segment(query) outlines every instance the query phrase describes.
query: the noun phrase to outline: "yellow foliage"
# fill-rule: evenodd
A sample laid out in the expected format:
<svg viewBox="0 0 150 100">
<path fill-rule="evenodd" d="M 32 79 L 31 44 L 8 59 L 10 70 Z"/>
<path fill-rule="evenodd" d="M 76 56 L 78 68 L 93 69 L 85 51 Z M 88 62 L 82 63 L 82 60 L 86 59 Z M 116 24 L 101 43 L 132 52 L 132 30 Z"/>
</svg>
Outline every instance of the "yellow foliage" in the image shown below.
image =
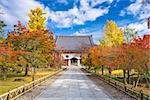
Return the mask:
<svg viewBox="0 0 150 100">
<path fill-rule="evenodd" d="M 104 37 L 105 41 L 104 39 L 106 45 L 110 46 L 114 46 L 115 47 L 122 44 L 124 41 L 124 35 L 120 28 L 116 25 L 116 23 L 111 20 L 106 22 L 108 23 L 107 24 L 104 29 L 105 35 L 104 33 Z"/>
<path fill-rule="evenodd" d="M 29 32 L 30 31 L 35 31 L 40 30 L 46 28 L 45 25 L 46 17 L 42 16 L 45 14 L 46 14 L 41 8 L 37 8 L 35 9 L 30 11 L 30 13 L 28 15 L 30 19 L 28 23 Z"/>
<path fill-rule="evenodd" d="M 113 70 L 112 73 L 112 75 L 118 76 L 122 76 L 123 74 L 123 70 Z"/>
</svg>

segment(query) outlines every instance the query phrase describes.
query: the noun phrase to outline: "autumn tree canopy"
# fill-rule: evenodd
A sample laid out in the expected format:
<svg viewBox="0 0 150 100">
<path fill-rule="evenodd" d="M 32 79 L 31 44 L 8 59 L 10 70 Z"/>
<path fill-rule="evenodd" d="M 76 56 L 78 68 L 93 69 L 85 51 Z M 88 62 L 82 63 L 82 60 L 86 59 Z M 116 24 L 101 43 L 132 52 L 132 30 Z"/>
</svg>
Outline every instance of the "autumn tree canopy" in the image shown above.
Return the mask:
<svg viewBox="0 0 150 100">
<path fill-rule="evenodd" d="M 114 46 L 115 47 L 124 43 L 124 35 L 122 31 L 116 24 L 116 23 L 111 20 L 109 21 L 107 21 L 107 23 L 105 27 L 104 28 L 104 41 L 102 41 L 106 44 L 104 45 L 110 46 Z"/>
<path fill-rule="evenodd" d="M 25 71 L 27 72 L 30 67 L 44 67 L 48 65 L 48 63 L 52 62 L 54 48 L 54 44 L 53 33 L 50 31 L 46 29 L 45 25 L 46 17 L 43 16 L 43 14 L 45 14 L 43 10 L 39 8 L 37 8 L 30 11 L 29 16 L 30 19 L 28 23 L 28 28 L 26 28 L 19 20 L 17 25 L 14 25 L 14 31 L 10 32 L 9 31 L 8 37 L 6 40 L 1 43 L 3 48 L 7 50 L 4 51 L 9 51 L 5 53 L 14 59 L 17 57 L 18 53 L 16 55 L 16 52 L 20 51 L 19 58 L 19 59 L 24 62 L 20 63 L 21 67 L 26 69 Z M 12 62 L 14 63 L 12 64 L 17 64 L 17 62 L 16 60 L 12 60 L 10 59 L 6 60 L 5 56 L 2 55 L 0 56 L 1 60 L 1 65 L 3 61 L 3 65 L 6 67 L 8 66 L 4 65 L 4 60 L 7 64 L 8 62 L 8 60 Z M 12 45 L 7 47 L 8 43 Z M 26 54 L 22 54 L 21 56 L 21 52 Z M 15 57 L 11 55 L 11 54 L 15 55 Z M 3 50 L 1 54 L 3 53 Z M 18 61 L 18 58 L 17 59 Z"/>
<path fill-rule="evenodd" d="M 41 8 L 37 8 L 32 10 L 31 10 L 28 15 L 29 15 L 30 21 L 29 19 L 28 26 L 29 31 L 36 31 L 41 30 L 46 28 L 45 24 L 46 22 L 46 17 L 42 16 L 46 14 Z"/>
</svg>

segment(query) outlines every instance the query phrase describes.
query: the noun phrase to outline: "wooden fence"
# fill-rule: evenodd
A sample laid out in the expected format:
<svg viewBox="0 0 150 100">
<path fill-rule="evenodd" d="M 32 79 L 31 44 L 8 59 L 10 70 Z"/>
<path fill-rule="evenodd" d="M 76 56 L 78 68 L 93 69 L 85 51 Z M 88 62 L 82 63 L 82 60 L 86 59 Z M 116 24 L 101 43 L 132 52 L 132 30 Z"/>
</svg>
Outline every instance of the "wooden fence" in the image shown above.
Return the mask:
<svg viewBox="0 0 150 100">
<path fill-rule="evenodd" d="M 137 100 L 150 100 L 150 94 L 148 95 L 149 94 L 145 94 L 141 91 L 138 91 L 134 89 L 132 88 L 134 87 L 125 86 L 124 83 L 118 82 L 120 81 L 112 80 L 111 78 L 107 78 L 101 75 L 98 75 L 88 70 L 84 69 L 85 70 L 88 72 L 92 73 L 94 75 L 98 76 L 98 78 L 99 78 L 103 81 L 117 89 L 123 92 L 133 98 Z"/>
<path fill-rule="evenodd" d="M 17 88 L 10 91 L 1 95 L 0 96 L 0 100 L 11 100 L 15 99 L 20 96 L 34 88 L 39 85 L 47 79 L 57 74 L 63 70 L 60 70 L 54 73 L 41 78 L 32 82 L 26 84 Z"/>
</svg>

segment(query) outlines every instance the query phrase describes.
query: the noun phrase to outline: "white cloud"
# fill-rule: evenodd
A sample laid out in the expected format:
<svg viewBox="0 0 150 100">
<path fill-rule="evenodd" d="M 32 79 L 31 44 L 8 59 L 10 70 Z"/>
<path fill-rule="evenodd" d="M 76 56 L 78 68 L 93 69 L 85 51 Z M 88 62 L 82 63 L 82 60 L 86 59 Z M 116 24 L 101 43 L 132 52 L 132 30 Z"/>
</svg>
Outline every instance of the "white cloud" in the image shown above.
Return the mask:
<svg viewBox="0 0 150 100">
<path fill-rule="evenodd" d="M 111 3 L 115 0 L 106 0 L 110 3 Z"/>
<path fill-rule="evenodd" d="M 136 30 L 137 32 L 138 30 L 138 34 L 141 36 L 143 36 L 145 34 L 150 34 L 150 30 L 149 30 L 147 25 L 147 21 L 142 21 L 140 22 L 132 23 L 127 26 L 128 27 Z"/>
<path fill-rule="evenodd" d="M 148 19 L 146 18 L 150 17 L 150 3 L 149 6 L 147 5 L 144 6 L 141 11 L 139 15 L 139 19 Z"/>
<path fill-rule="evenodd" d="M 104 15 L 105 14 L 107 14 L 109 10 L 109 7 L 105 8 L 106 9 L 98 8 L 94 8 L 91 6 L 90 5 L 89 1 L 87 0 L 80 0 L 80 6 L 78 9 L 75 5 L 72 9 L 70 9 L 67 11 L 56 11 L 48 10 L 50 11 L 49 15 L 49 19 L 50 19 L 57 24 L 57 27 L 71 27 L 73 25 L 82 25 L 87 21 L 93 21 L 97 19 L 95 18 L 97 18 Z"/>
<path fill-rule="evenodd" d="M 127 13 L 123 10 L 122 9 L 119 15 L 119 16 L 123 16 Z"/>
<path fill-rule="evenodd" d="M 2 20 L 4 20 L 7 25 L 12 25 L 16 24 L 18 20 L 21 20 L 22 23 L 27 23 L 28 19 L 29 20 L 28 16 L 28 12 L 32 9 L 36 8 L 37 7 L 43 8 L 44 10 L 44 6 L 38 2 L 37 2 L 33 0 L 1 0 L 0 3 L 0 10 L 1 8 L 3 13 L 5 13 L 1 15 L 0 18 Z"/>
<path fill-rule="evenodd" d="M 89 29 L 81 29 L 81 30 L 74 33 L 71 35 L 74 35 L 79 36 L 77 35 L 81 36 L 92 35 L 94 42 L 94 43 L 99 44 L 99 39 L 102 39 L 102 35 L 103 36 L 101 31 L 96 29 L 93 30 Z"/>
<path fill-rule="evenodd" d="M 138 14 L 142 6 L 141 0 L 137 0 L 134 4 L 133 2 L 129 7 L 128 5 L 127 12 L 127 13 L 135 15 L 137 15 L 137 12 Z"/>
<path fill-rule="evenodd" d="M 145 34 L 150 34 L 150 31 L 147 26 L 147 19 L 150 15 L 150 9 L 149 4 L 142 4 L 142 0 L 137 0 L 133 3 L 131 4 L 126 8 L 120 12 L 120 16 L 125 15 L 123 14 L 128 14 L 135 15 L 133 16 L 137 18 L 137 21 L 128 25 L 127 26 L 127 27 L 135 29 L 137 32 L 138 30 L 139 35 L 142 36 Z M 133 0 L 131 1 L 133 2 Z"/>
<path fill-rule="evenodd" d="M 127 13 L 130 13 L 137 17 L 138 19 L 136 23 L 132 23 L 128 25 L 128 27 L 133 28 L 137 30 L 140 36 L 143 36 L 145 34 L 150 34 L 150 30 L 148 28 L 147 23 L 147 19 L 150 15 L 150 8 L 148 4 L 142 4 L 141 0 L 136 0 L 136 2 L 129 6 L 127 9 L 129 12 Z"/>
<path fill-rule="evenodd" d="M 126 8 L 122 10 L 121 11 L 119 15 L 121 16 L 126 14 L 130 14 L 135 16 L 136 17 L 140 20 L 142 20 L 148 18 L 150 15 L 150 9 L 149 4 L 142 4 L 142 0 L 136 0 L 135 2 L 131 4 Z"/>
<path fill-rule="evenodd" d="M 99 4 L 101 4 L 109 0 L 89 0 L 90 3 L 91 1 L 91 6 L 93 7 Z"/>
<path fill-rule="evenodd" d="M 104 2 L 112 2 L 112 0 L 102 0 L 100 3 L 100 0 L 79 0 L 80 4 L 79 8 L 78 9 L 76 5 L 73 6 L 73 8 L 69 9 L 66 11 L 54 11 L 47 7 L 44 7 L 44 5 L 34 0 L 1 0 L 0 3 L 0 7 L 5 14 L 4 13 L 1 17 L 0 15 L 0 19 L 5 21 L 7 25 L 12 25 L 16 24 L 18 20 L 22 20 L 20 21 L 24 24 L 28 24 L 27 23 L 29 19 L 28 16 L 28 12 L 32 9 L 39 7 L 45 10 L 47 14 L 46 13 L 46 17 L 50 19 L 51 21 L 55 23 L 55 26 L 60 27 L 70 27 L 73 25 L 82 25 L 86 22 L 89 21 L 93 21 L 97 18 L 104 15 L 105 14 L 107 14 L 109 10 L 109 7 L 105 8 L 93 8 L 92 6 L 103 3 Z M 67 0 L 58 0 L 58 3 L 68 3 Z M 91 1 L 91 5 L 90 3 Z"/>
</svg>

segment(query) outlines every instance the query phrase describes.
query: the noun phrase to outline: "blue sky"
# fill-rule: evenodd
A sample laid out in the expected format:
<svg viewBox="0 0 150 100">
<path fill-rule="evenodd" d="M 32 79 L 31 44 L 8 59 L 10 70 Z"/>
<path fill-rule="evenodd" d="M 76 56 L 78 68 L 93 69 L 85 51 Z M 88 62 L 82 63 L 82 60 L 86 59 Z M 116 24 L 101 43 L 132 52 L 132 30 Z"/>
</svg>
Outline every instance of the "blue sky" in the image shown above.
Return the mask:
<svg viewBox="0 0 150 100">
<path fill-rule="evenodd" d="M 0 3 L 0 11 L 4 13 L 3 15 L 0 15 L 0 20 L 4 20 L 7 25 L 5 29 L 5 33 L 12 30 L 13 25 L 17 23 L 18 19 L 19 20 L 26 26 L 29 19 L 28 16 L 28 12 L 32 9 L 36 8 L 37 7 L 41 7 L 47 14 L 45 15 L 47 19 L 46 25 L 48 29 L 49 29 L 56 35 L 93 35 L 94 41 L 96 43 L 98 43 L 98 40 L 103 38 L 103 30 L 107 20 L 112 20 L 116 22 L 119 27 L 128 27 L 133 28 L 138 31 L 139 35 L 143 37 L 143 34 L 150 34 L 150 30 L 147 29 L 147 19 L 150 15 L 150 4 L 145 3 L 149 0 L 144 0 L 145 4 L 142 4 L 142 0 L 1 0 Z"/>
</svg>

